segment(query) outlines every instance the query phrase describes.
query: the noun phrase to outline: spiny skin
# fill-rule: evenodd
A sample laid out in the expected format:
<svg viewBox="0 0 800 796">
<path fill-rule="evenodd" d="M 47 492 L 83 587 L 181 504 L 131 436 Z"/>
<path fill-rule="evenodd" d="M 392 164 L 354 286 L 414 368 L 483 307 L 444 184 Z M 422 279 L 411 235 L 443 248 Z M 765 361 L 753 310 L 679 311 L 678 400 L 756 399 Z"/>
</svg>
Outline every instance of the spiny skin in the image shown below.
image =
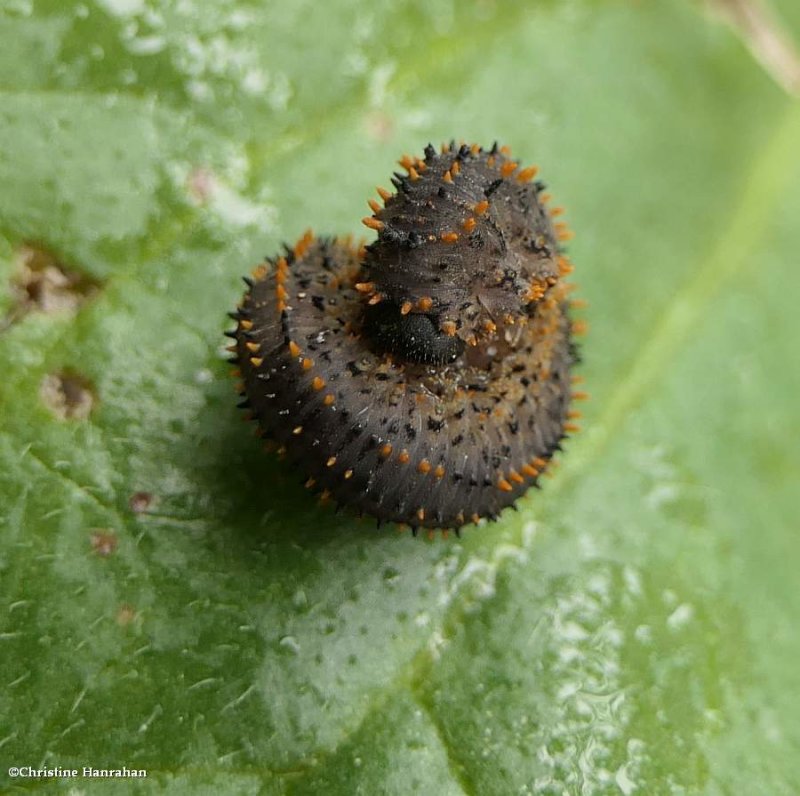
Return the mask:
<svg viewBox="0 0 800 796">
<path fill-rule="evenodd" d="M 457 336 L 466 341 L 473 334 L 483 336 L 485 327 L 509 315 L 516 321 L 525 317 L 531 291 L 540 292 L 558 280 L 558 242 L 549 214 L 538 198 L 540 184 L 532 183 L 533 169 L 526 173 L 498 149 L 476 153 L 466 145 L 439 153 L 429 146 L 423 159 L 417 159 L 413 178 L 395 174 L 394 182 L 399 191 L 373 216 L 380 228 L 377 242 L 368 247 L 365 260 L 366 278 L 383 301 L 400 309 L 406 301 L 416 308 L 422 300 L 440 323 L 454 322 Z"/>
<path fill-rule="evenodd" d="M 431 528 L 456 528 L 482 517 L 495 517 L 535 483 L 565 435 L 571 391 L 570 370 L 574 357 L 566 287 L 559 278 L 568 266 L 559 253 L 555 228 L 528 170 L 523 176 L 502 151 L 452 146 L 440 154 L 427 147 L 425 160 L 408 159 L 409 176 L 395 176 L 399 190 L 376 214 L 379 239 L 364 252 L 343 241 L 305 237 L 286 255 L 258 268 L 236 315 L 235 350 L 247 403 L 268 438 L 275 440 L 324 497 L 384 520 Z"/>
</svg>

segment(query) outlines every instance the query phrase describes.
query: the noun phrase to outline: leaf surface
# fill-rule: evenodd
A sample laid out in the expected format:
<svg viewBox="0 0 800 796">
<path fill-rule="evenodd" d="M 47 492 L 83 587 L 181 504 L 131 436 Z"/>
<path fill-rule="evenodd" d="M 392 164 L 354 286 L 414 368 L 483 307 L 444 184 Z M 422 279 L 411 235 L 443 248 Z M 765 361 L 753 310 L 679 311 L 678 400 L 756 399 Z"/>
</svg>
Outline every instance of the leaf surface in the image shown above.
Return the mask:
<svg viewBox="0 0 800 796">
<path fill-rule="evenodd" d="M 118 0 L 79 4 L 17 0 L 0 15 L 0 256 L 0 617 L 0 758 L 8 765 L 148 769 L 147 781 L 3 779 L 3 787 L 107 792 L 404 794 L 795 793 L 800 790 L 799 637 L 797 498 L 800 429 L 797 314 L 800 190 L 800 108 L 771 81 L 731 32 L 691 4 L 661 0 L 645 3 L 338 2 L 329 4 Z M 553 479 L 494 524 L 468 530 L 461 540 L 417 540 L 317 507 L 301 485 L 303 478 L 266 455 L 236 410 L 221 335 L 243 288 L 238 276 L 309 226 L 322 233 L 355 233 L 375 184 L 386 185 L 398 155 L 452 138 L 509 144 L 524 162 L 536 162 L 577 235 L 570 247 L 590 329 L 582 348 L 590 403 Z M 45 308 L 27 279 L 42 278 L 43 265 L 80 279 L 65 307 Z"/>
</svg>

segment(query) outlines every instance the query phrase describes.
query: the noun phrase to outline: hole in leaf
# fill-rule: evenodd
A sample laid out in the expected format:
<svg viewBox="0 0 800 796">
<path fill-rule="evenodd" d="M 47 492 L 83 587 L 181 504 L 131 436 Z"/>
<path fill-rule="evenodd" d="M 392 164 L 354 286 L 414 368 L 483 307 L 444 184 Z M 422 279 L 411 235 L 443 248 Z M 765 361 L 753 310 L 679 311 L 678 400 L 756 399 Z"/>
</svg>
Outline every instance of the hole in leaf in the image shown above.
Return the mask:
<svg viewBox="0 0 800 796">
<path fill-rule="evenodd" d="M 60 419 L 84 419 L 88 417 L 94 405 L 96 398 L 93 386 L 87 378 L 71 371 L 63 371 L 53 374 L 49 374 L 44 377 L 40 389 L 40 397 L 52 412 Z"/>
</svg>

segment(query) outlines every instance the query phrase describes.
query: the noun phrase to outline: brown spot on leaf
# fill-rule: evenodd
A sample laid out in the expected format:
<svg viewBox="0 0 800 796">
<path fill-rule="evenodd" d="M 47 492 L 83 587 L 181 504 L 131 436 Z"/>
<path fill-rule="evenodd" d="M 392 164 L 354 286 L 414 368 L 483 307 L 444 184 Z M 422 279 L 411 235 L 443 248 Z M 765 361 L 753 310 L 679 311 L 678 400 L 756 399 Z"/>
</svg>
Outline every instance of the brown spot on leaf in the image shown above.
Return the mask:
<svg viewBox="0 0 800 796">
<path fill-rule="evenodd" d="M 136 609 L 132 606 L 128 604 L 124 604 L 119 607 L 116 616 L 116 621 L 120 626 L 125 627 L 134 622 L 138 615 Z"/>
<path fill-rule="evenodd" d="M 99 556 L 104 557 L 110 556 L 116 549 L 118 545 L 118 537 L 112 530 L 96 530 L 91 535 L 90 540 L 93 551 Z"/>
<path fill-rule="evenodd" d="M 75 311 L 99 290 L 98 283 L 61 262 L 56 255 L 40 246 L 26 243 L 19 247 L 14 255 L 15 272 L 11 282 L 12 293 L 15 303 L 2 321 L 0 327 L 9 327 L 31 312 L 55 313 Z"/>
<path fill-rule="evenodd" d="M 88 417 L 96 400 L 94 389 L 90 381 L 86 377 L 71 371 L 66 370 L 51 374 L 45 375 L 40 387 L 40 398 L 59 419 L 84 419 Z"/>
<path fill-rule="evenodd" d="M 133 513 L 138 514 L 147 512 L 154 502 L 155 498 L 150 492 L 141 491 L 133 494 L 129 499 L 129 507 Z"/>
</svg>

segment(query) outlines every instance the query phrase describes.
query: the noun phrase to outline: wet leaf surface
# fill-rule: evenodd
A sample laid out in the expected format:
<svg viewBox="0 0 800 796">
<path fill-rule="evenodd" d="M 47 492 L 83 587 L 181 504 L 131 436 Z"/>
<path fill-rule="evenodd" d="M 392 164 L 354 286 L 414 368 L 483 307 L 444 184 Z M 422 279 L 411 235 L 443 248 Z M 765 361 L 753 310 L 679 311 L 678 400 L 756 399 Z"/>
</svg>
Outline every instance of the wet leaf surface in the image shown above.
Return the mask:
<svg viewBox="0 0 800 796">
<path fill-rule="evenodd" d="M 560 794 L 707 793 L 791 794 L 800 790 L 798 590 L 797 484 L 800 474 L 796 304 L 800 201 L 800 108 L 771 81 L 731 32 L 690 3 L 339 2 L 322 6 L 190 0 L 102 0 L 81 4 L 17 0 L 0 13 L 0 318 L 19 310 L 21 253 L 42 250 L 93 287 L 88 300 L 16 314 L 0 335 L 0 717 L 0 759 L 7 766 L 146 768 L 147 781 L 3 779 L 3 788 L 100 792 Z M 240 274 L 304 230 L 354 234 L 375 184 L 386 185 L 399 153 L 449 138 L 508 143 L 524 161 L 537 163 L 577 234 L 570 248 L 589 326 L 582 370 L 593 398 L 554 478 L 491 526 L 469 529 L 461 540 L 417 540 L 313 505 L 296 474 L 266 455 L 239 415 L 223 356 L 225 316 L 241 295 Z M 48 396 L 70 401 L 63 374 L 92 396 L 80 412 L 55 412 Z"/>
</svg>

